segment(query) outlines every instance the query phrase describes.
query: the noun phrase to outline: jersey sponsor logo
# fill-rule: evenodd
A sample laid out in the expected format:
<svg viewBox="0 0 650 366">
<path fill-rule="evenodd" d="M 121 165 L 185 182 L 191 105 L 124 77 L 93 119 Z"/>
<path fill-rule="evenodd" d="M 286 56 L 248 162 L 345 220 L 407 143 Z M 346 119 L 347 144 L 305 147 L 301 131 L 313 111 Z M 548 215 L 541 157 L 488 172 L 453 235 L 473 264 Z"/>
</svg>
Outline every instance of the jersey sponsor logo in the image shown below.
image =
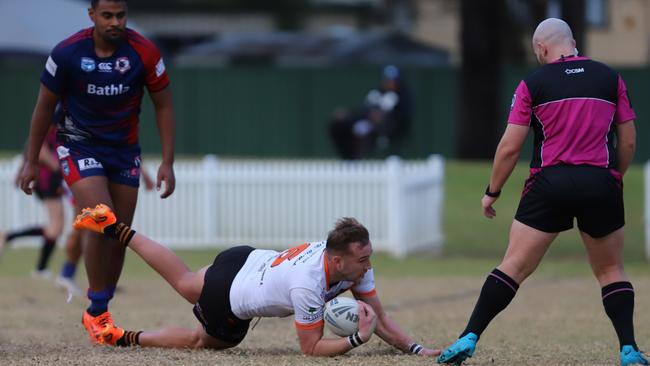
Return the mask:
<svg viewBox="0 0 650 366">
<path fill-rule="evenodd" d="M 565 69 L 565 73 L 568 75 L 572 74 L 583 73 L 585 72 L 584 68 L 576 68 L 572 69 Z"/>
<path fill-rule="evenodd" d="M 123 74 L 129 70 L 131 68 L 129 59 L 126 57 L 121 57 L 116 60 L 115 65 L 115 70 Z"/>
<path fill-rule="evenodd" d="M 86 57 L 82 57 L 81 60 L 81 69 L 85 72 L 89 72 L 87 73 L 94 71 L 96 67 L 95 61 L 91 58 Z"/>
<path fill-rule="evenodd" d="M 139 179 L 139 176 L 140 172 L 139 168 L 134 167 L 132 168 L 125 169 L 120 172 L 120 175 L 125 178 L 132 179 Z"/>
<path fill-rule="evenodd" d="M 324 312 L 324 308 L 316 309 L 310 307 L 308 312 L 302 313 L 299 317 L 301 320 L 307 323 L 312 323 L 319 320 L 323 318 Z M 313 309 L 316 311 L 311 311 Z"/>
<path fill-rule="evenodd" d="M 156 65 L 155 69 L 156 71 L 156 77 L 160 77 L 165 71 L 166 70 L 165 65 L 162 58 L 161 58 Z"/>
<path fill-rule="evenodd" d="M 111 96 L 120 95 L 128 92 L 130 88 L 128 85 L 118 84 L 119 85 L 112 84 L 104 86 L 98 86 L 94 84 L 87 84 L 87 93 L 92 95 L 107 96 Z"/>
<path fill-rule="evenodd" d="M 70 156 L 69 151 L 69 149 L 63 146 L 58 146 L 56 150 L 59 159 L 64 159 L 69 156 Z"/>
<path fill-rule="evenodd" d="M 49 56 L 46 62 L 46 66 L 45 64 L 46 69 L 50 74 L 52 77 L 56 77 L 56 74 L 58 66 L 57 65 L 51 57 L 52 56 Z"/>
<path fill-rule="evenodd" d="M 112 63 L 110 62 L 103 62 L 98 64 L 98 68 L 100 72 L 110 73 L 113 69 Z"/>
<path fill-rule="evenodd" d="M 95 158 L 83 158 L 85 159 L 80 159 L 77 161 L 79 168 L 80 172 L 88 169 L 92 169 L 103 168 L 102 164 L 94 159 Z"/>
<path fill-rule="evenodd" d="M 66 160 L 62 160 L 61 163 L 63 173 L 65 176 L 69 176 L 70 172 L 70 167 L 69 169 L 68 161 Z"/>
</svg>

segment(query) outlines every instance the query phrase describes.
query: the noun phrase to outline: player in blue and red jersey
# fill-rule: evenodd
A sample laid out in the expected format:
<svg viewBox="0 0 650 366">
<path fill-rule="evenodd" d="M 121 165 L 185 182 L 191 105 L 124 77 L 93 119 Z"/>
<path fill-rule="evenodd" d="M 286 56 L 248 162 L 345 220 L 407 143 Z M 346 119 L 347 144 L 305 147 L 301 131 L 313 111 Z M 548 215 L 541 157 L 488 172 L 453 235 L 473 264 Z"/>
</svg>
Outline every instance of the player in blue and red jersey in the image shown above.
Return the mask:
<svg viewBox="0 0 650 366">
<path fill-rule="evenodd" d="M 60 168 L 57 160 L 56 147 L 56 126 L 52 122 L 37 157 L 38 161 L 38 183 L 33 190 L 44 206 L 47 218 L 47 223 L 43 225 L 32 226 L 4 233 L 0 232 L 0 257 L 5 247 L 10 245 L 12 240 L 23 237 L 38 236 L 43 238 L 40 254 L 36 268 L 32 273 L 33 278 L 47 279 L 51 278 L 51 272 L 47 269 L 51 255 L 56 247 L 56 242 L 63 230 L 64 220 L 64 208 L 61 197 L 63 193 L 63 181 Z"/>
<path fill-rule="evenodd" d="M 467 325 L 457 341 L 444 351 L 438 359 L 439 363 L 460 364 L 474 353 L 477 342 L 488 325 L 514 298 L 521 283 L 537 268 L 548 249 L 559 233 L 572 228 L 575 218 L 593 272 L 601 287 L 602 303 L 618 337 L 621 365 L 648 365 L 648 361 L 640 351 L 635 340 L 633 319 L 635 292 L 625 273 L 623 265 L 624 230 L 623 177 L 632 160 L 636 144 L 635 113 L 632 109 L 624 81 L 615 71 L 603 64 L 578 55 L 570 26 L 560 19 L 550 18 L 540 23 L 533 36 L 533 49 L 541 67 L 520 83 L 515 93 L 506 129 L 496 151 L 491 178 L 481 203 L 485 217 L 492 218 L 497 214 L 493 206 L 517 162 L 526 137 L 532 128 L 535 135 L 530 177 L 525 183 L 519 206 L 511 227 L 508 248 L 501 264 L 488 275 Z"/>
<path fill-rule="evenodd" d="M 138 139 L 138 119 L 145 86 L 153 103 L 161 140 L 163 160 L 157 175 L 157 189 L 165 181 L 165 189 L 160 197 L 165 198 L 174 192 L 175 180 L 173 171 L 175 124 L 169 81 L 162 58 L 154 44 L 136 32 L 126 27 L 127 17 L 127 0 L 92 0 L 88 15 L 95 26 L 76 33 L 56 46 L 47 60 L 42 76 L 38 98 L 32 118 L 25 165 L 20 177 L 21 188 L 29 195 L 32 191 L 32 182 L 37 179 L 37 155 L 56 104 L 60 102 L 64 109 L 65 117 L 59 128 L 57 152 L 63 175 L 79 207 L 88 207 L 104 201 L 127 222 L 132 221 L 137 199 L 141 163 Z M 112 297 L 122 269 L 125 251 L 123 246 L 104 243 L 105 239 L 98 235 L 87 237 L 88 244 L 84 252 L 89 283 L 88 298 L 92 301 L 82 320 L 92 342 L 102 343 L 98 335 L 105 325 L 114 323 L 107 305 Z"/>
</svg>

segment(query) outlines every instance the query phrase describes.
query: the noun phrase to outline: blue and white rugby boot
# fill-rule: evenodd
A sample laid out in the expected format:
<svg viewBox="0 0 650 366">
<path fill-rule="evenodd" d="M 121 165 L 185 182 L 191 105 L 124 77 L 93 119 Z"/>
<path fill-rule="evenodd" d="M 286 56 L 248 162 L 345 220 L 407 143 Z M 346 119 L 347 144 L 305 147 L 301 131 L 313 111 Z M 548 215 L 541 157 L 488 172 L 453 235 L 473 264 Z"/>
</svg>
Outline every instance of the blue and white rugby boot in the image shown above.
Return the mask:
<svg viewBox="0 0 650 366">
<path fill-rule="evenodd" d="M 621 366 L 636 365 L 649 365 L 648 361 L 641 352 L 636 350 L 630 345 L 626 345 L 622 347 L 620 354 Z"/>
<path fill-rule="evenodd" d="M 461 365 L 467 358 L 471 358 L 475 350 L 478 337 L 476 334 L 470 332 L 457 340 L 440 355 L 436 361 L 440 364 L 450 364 Z"/>
</svg>

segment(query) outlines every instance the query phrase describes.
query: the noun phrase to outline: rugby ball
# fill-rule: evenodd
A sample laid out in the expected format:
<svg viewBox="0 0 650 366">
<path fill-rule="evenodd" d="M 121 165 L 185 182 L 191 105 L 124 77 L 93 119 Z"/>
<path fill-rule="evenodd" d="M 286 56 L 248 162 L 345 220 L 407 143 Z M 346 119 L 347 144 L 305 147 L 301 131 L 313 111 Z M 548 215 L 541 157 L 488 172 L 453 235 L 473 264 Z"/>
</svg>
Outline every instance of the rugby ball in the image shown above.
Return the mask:
<svg viewBox="0 0 650 366">
<path fill-rule="evenodd" d="M 356 300 L 348 297 L 344 297 L 340 296 L 329 301 L 325 304 L 324 315 L 325 323 L 330 331 L 337 335 L 342 337 L 351 335 L 358 330 L 359 315 L 358 310 L 358 304 Z"/>
</svg>

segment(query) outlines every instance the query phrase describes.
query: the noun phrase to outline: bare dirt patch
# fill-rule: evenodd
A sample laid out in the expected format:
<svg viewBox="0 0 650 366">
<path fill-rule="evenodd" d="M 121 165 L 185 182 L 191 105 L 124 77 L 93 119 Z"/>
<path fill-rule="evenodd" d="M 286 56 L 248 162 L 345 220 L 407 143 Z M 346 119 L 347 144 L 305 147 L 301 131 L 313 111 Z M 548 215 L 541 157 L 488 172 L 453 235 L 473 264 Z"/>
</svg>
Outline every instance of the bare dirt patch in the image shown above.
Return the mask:
<svg viewBox="0 0 650 366">
<path fill-rule="evenodd" d="M 1 277 L 0 282 L 0 365 L 64 364 L 69 365 L 147 364 L 168 365 L 293 365 L 297 364 L 330 365 L 431 365 L 434 360 L 401 354 L 374 336 L 371 342 L 348 354 L 333 359 L 323 358 L 312 359 L 301 356 L 291 319 L 263 319 L 239 347 L 225 352 L 131 348 L 119 349 L 89 345 L 80 322 L 86 301 L 74 300 L 68 305 L 65 301 L 65 294 L 50 284 L 23 277 Z M 592 277 L 559 278 L 534 276 L 521 289 L 508 310 L 498 316 L 483 336 L 474 358 L 469 360 L 468 365 L 613 365 L 618 363 L 618 341 L 602 307 L 599 287 Z M 484 278 L 455 276 L 431 278 L 378 278 L 378 288 L 380 297 L 392 316 L 419 341 L 430 344 L 433 339 L 437 346 L 450 343 L 464 327 Z M 159 278 L 147 276 L 124 277 L 121 291 L 110 306 L 116 323 L 128 329 L 155 329 L 169 325 L 195 327 L 198 323 L 192 315 L 191 306 L 178 296 Z M 650 300 L 650 278 L 632 278 L 636 291 L 636 323 L 637 339 L 641 348 L 646 350 L 650 345 L 650 315 L 647 311 Z"/>
</svg>

